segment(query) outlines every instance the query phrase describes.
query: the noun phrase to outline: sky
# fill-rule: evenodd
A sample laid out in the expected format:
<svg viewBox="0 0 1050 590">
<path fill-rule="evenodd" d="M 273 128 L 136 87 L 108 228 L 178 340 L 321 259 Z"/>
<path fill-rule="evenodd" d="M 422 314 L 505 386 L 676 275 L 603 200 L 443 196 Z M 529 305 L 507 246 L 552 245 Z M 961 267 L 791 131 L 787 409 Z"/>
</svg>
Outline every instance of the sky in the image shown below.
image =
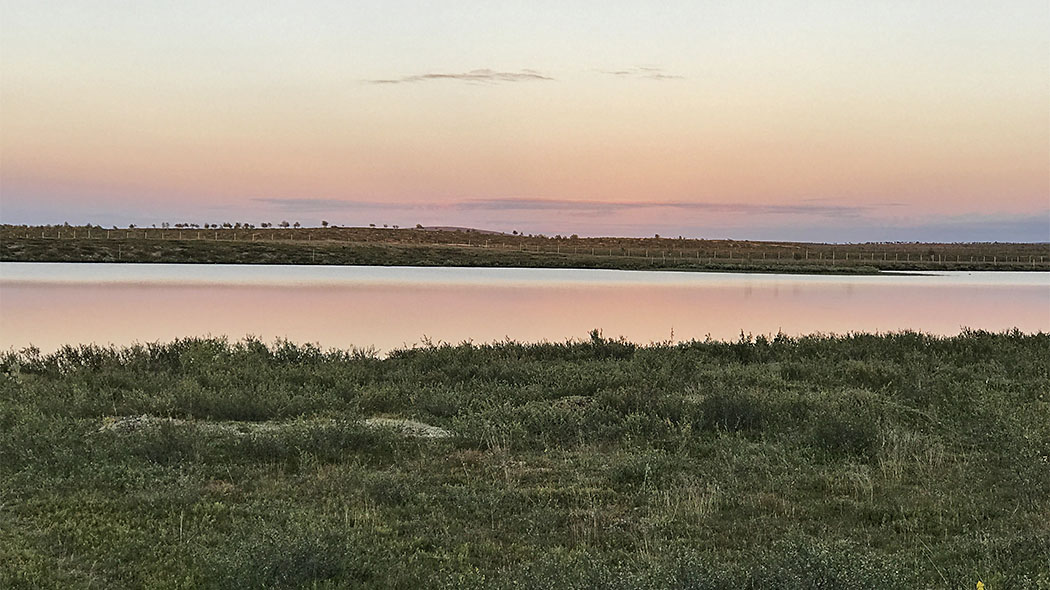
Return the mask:
<svg viewBox="0 0 1050 590">
<path fill-rule="evenodd" d="M 1046 0 L 925 2 L 852 0 L 600 2 L 587 0 L 315 1 L 0 0 L 0 223 L 134 224 L 298 221 L 306 225 L 448 225 L 527 233 L 833 241 L 1050 241 L 1050 4 Z"/>
</svg>

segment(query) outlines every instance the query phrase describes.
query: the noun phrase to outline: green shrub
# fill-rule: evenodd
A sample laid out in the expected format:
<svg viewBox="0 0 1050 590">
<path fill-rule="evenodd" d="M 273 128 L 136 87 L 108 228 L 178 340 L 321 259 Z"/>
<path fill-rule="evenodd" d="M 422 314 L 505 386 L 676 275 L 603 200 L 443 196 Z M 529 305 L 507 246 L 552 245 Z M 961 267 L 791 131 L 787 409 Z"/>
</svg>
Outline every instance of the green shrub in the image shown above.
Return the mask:
<svg viewBox="0 0 1050 590">
<path fill-rule="evenodd" d="M 756 430 L 761 428 L 767 416 L 767 411 L 764 405 L 755 395 L 737 391 L 730 392 L 717 392 L 704 398 L 699 404 L 700 411 L 702 418 L 702 425 L 705 429 L 732 432 Z"/>
</svg>

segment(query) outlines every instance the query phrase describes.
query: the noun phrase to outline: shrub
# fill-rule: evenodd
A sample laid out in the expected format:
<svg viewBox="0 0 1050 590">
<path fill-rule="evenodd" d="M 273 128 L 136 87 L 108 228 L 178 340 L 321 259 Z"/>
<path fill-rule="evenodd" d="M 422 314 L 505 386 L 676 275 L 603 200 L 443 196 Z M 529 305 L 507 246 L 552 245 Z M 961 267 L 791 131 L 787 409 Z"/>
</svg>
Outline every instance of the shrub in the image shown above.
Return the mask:
<svg viewBox="0 0 1050 590">
<path fill-rule="evenodd" d="M 719 392 L 705 398 L 699 403 L 702 419 L 702 426 L 709 430 L 720 430 L 732 432 L 752 430 L 761 428 L 766 416 L 766 411 L 761 402 L 755 396 L 739 392 Z"/>
<path fill-rule="evenodd" d="M 834 415 L 825 415 L 818 418 L 813 430 L 813 437 L 816 445 L 835 456 L 840 457 L 852 457 L 870 459 L 876 451 L 878 440 L 878 432 L 877 425 L 869 419 Z"/>
</svg>

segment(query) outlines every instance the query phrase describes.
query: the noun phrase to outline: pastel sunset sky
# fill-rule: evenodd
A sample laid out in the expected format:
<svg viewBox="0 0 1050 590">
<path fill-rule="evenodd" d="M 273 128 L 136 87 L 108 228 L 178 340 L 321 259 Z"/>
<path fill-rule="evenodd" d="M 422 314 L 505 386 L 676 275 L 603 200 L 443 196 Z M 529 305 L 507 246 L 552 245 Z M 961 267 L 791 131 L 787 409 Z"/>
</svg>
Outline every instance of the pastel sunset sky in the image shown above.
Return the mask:
<svg viewBox="0 0 1050 590">
<path fill-rule="evenodd" d="M 586 0 L 476 1 L 218 1 L 0 0 L 0 223 L 278 222 L 468 226 L 525 233 L 853 241 L 1050 241 L 1050 3 L 1044 0 L 930 2 L 885 0 L 607 2 Z"/>
</svg>

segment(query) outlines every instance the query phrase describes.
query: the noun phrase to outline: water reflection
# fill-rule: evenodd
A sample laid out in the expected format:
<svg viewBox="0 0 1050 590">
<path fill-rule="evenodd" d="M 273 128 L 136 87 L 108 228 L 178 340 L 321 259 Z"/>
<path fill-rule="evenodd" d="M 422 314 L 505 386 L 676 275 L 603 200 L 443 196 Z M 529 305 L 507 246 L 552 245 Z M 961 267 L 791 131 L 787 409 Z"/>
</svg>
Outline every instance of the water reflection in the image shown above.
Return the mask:
<svg viewBox="0 0 1050 590">
<path fill-rule="evenodd" d="M 90 342 L 124 344 L 192 336 L 225 335 L 235 339 L 251 334 L 270 341 L 278 337 L 330 347 L 373 346 L 384 351 L 421 342 L 425 336 L 435 341 L 560 340 L 585 337 L 591 329 L 643 343 L 696 338 L 735 339 L 742 332 L 755 334 L 913 330 L 952 335 L 964 327 L 992 330 L 1050 331 L 1050 276 L 1046 273 L 960 273 L 939 277 L 825 277 L 675 273 L 642 273 L 484 269 L 335 269 L 266 267 L 218 267 L 122 265 L 26 265 L 0 264 L 0 346 L 17 348 L 32 344 L 49 351 L 68 343 Z"/>
</svg>

